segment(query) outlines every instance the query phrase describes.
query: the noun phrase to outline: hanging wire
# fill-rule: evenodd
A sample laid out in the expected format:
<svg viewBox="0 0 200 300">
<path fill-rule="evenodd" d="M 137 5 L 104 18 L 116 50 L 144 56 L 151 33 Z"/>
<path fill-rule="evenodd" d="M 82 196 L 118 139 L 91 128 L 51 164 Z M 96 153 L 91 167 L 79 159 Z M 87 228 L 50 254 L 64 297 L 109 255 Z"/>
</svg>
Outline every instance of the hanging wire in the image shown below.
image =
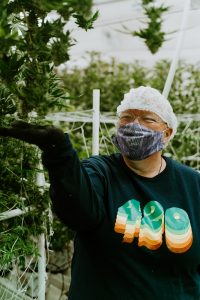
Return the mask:
<svg viewBox="0 0 200 300">
<path fill-rule="evenodd" d="M 107 135 L 109 139 L 106 138 L 110 143 L 112 145 L 113 151 L 115 151 L 115 147 L 112 141 L 112 138 L 109 132 L 106 122 L 103 122 Z"/>
<path fill-rule="evenodd" d="M 106 141 L 110 143 L 110 141 L 104 134 L 103 129 L 101 125 L 101 122 L 100 125 L 100 130 L 101 134 L 100 147 L 102 144 L 103 143 L 106 149 L 107 154 L 109 155 L 110 154 L 109 149 L 107 145 Z M 104 122 L 103 124 L 105 124 Z"/>
<path fill-rule="evenodd" d="M 90 156 L 89 153 L 87 145 L 85 135 L 84 128 L 82 125 L 81 130 L 81 132 L 84 144 L 84 145 L 86 152 L 88 158 Z"/>
</svg>

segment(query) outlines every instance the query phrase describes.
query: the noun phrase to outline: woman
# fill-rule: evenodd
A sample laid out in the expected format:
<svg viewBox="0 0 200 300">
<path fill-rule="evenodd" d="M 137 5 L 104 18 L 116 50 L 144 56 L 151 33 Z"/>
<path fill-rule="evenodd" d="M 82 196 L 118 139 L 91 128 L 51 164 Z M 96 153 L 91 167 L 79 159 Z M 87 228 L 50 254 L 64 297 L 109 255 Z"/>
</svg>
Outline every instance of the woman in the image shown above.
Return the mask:
<svg viewBox="0 0 200 300">
<path fill-rule="evenodd" d="M 149 87 L 140 87 L 132 90 L 125 97 L 117 109 L 119 119 L 116 134 L 113 138 L 113 142 L 121 152 L 107 156 L 94 156 L 81 162 L 71 144 L 68 135 L 64 135 L 62 131 L 53 127 L 36 126 L 20 122 L 15 123 L 13 128 L 1 128 L 0 134 L 4 136 L 12 136 L 37 145 L 43 150 L 43 162 L 49 173 L 50 185 L 50 193 L 54 209 L 57 214 L 64 223 L 76 231 L 74 256 L 72 266 L 72 278 L 69 294 L 69 300 L 161 300 L 195 300 L 200 299 L 200 237 L 199 233 L 200 225 L 200 175 L 196 171 L 162 155 L 162 149 L 175 134 L 177 127 L 177 121 L 170 104 L 157 90 Z"/>
</svg>

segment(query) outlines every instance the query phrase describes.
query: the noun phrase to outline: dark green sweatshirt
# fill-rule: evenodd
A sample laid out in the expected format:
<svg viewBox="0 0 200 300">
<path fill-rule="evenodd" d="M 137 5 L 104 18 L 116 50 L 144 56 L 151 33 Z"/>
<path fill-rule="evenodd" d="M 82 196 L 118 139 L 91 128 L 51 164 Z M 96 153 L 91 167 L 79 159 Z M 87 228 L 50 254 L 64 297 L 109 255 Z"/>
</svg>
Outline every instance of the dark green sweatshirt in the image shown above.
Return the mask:
<svg viewBox="0 0 200 300">
<path fill-rule="evenodd" d="M 200 299 L 200 173 L 165 156 L 166 166 L 164 171 L 152 178 L 148 178 L 137 175 L 126 166 L 121 155 L 117 153 L 109 156 L 95 156 L 80 162 L 66 134 L 66 142 L 57 149 L 43 153 L 43 162 L 49 173 L 51 187 L 50 192 L 55 212 L 64 223 L 76 231 L 74 244 L 75 248 L 72 266 L 72 279 L 69 294 L 69 300 L 194 300 Z"/>
</svg>

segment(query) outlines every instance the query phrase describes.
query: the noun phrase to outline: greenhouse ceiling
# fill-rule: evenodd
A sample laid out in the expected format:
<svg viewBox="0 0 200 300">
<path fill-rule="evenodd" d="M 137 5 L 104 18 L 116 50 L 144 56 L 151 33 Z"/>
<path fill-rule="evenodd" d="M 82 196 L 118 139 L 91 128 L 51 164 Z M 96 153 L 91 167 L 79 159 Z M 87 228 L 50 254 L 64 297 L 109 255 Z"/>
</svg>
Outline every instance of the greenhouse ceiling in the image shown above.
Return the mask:
<svg viewBox="0 0 200 300">
<path fill-rule="evenodd" d="M 166 40 L 156 54 L 151 54 L 144 42 L 141 38 L 125 33 L 126 30 L 134 31 L 145 27 L 145 19 L 142 8 L 139 1 L 133 0 L 94 0 L 94 11 L 99 10 L 99 17 L 94 25 L 94 29 L 87 32 L 77 28 L 72 20 L 67 29 L 72 30 L 72 35 L 77 41 L 76 45 L 71 48 L 71 59 L 69 65 L 77 65 L 81 66 L 85 65 L 87 60 L 85 59 L 87 51 L 97 51 L 102 53 L 102 58 L 107 59 L 114 57 L 123 62 L 130 62 L 134 60 L 142 60 L 146 64 L 151 65 L 159 59 L 167 58 L 172 59 L 174 55 L 180 29 L 184 8 L 186 1 L 180 0 L 172 1 L 174 0 L 156 1 L 157 6 L 163 3 L 165 6 L 169 6 L 169 10 L 163 14 L 163 30 L 166 34 Z M 181 49 L 180 58 L 190 62 L 196 62 L 200 60 L 200 0 L 193 0 L 188 14 L 183 41 Z"/>
</svg>

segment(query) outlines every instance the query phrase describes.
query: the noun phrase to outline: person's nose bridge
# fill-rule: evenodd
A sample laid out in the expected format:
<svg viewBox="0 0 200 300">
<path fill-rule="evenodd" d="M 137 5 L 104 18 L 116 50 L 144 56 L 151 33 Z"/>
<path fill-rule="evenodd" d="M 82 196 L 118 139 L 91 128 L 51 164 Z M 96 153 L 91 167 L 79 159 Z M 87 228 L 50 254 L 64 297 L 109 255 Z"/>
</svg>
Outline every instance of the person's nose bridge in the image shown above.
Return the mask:
<svg viewBox="0 0 200 300">
<path fill-rule="evenodd" d="M 132 123 L 138 123 L 139 125 L 140 121 L 140 116 L 138 115 L 134 115 L 133 118 Z"/>
</svg>

